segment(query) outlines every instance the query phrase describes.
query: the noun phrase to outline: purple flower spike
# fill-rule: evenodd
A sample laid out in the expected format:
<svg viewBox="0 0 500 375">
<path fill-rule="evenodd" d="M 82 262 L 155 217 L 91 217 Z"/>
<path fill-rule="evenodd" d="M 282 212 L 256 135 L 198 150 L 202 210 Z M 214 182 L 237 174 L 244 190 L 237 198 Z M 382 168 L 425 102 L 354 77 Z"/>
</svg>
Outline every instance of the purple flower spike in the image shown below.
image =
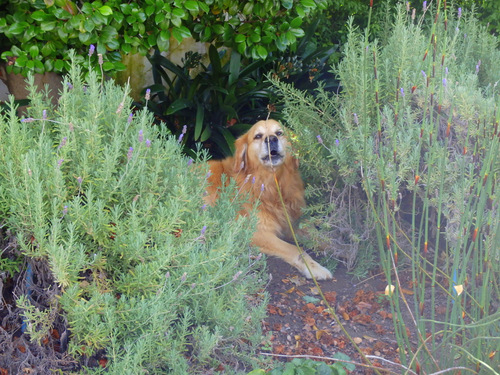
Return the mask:
<svg viewBox="0 0 500 375">
<path fill-rule="evenodd" d="M 62 164 L 64 161 L 64 159 L 59 159 L 57 163 L 58 167 L 60 168 Z"/>
<path fill-rule="evenodd" d="M 261 192 L 263 192 L 265 188 L 265 185 L 263 184 L 261 184 Z"/>
<path fill-rule="evenodd" d="M 339 146 L 340 141 L 337 139 L 335 141 L 336 146 Z"/>
<path fill-rule="evenodd" d="M 64 217 L 67 213 L 68 211 L 68 206 L 66 205 L 65 205 L 62 212 L 63 214 Z"/>
<path fill-rule="evenodd" d="M 423 11 L 425 12 L 427 9 L 427 1 L 424 1 L 423 4 Z"/>
<path fill-rule="evenodd" d="M 446 78 L 443 78 L 442 82 L 444 87 L 448 86 L 447 85 L 447 81 Z"/>
<path fill-rule="evenodd" d="M 80 186 L 81 186 L 83 180 L 82 177 L 77 177 L 77 181 Z"/>
<path fill-rule="evenodd" d="M 23 123 L 26 123 L 35 121 L 35 119 L 33 118 L 23 118 L 25 119 L 21 119 L 22 124 Z"/>
<path fill-rule="evenodd" d="M 146 139 L 145 143 L 148 148 L 151 146 L 151 140 L 147 139 Z"/>
<path fill-rule="evenodd" d="M 400 88 L 400 91 L 403 98 L 405 96 L 404 89 L 405 88 Z"/>
<path fill-rule="evenodd" d="M 133 151 L 133 147 L 130 147 L 127 154 L 127 159 L 130 161 L 132 159 Z"/>
<path fill-rule="evenodd" d="M 191 158 L 190 157 L 187 163 L 187 166 L 189 166 L 193 163 L 193 159 Z"/>
<path fill-rule="evenodd" d="M 64 137 L 58 147 L 58 149 L 60 149 L 65 146 L 67 141 L 67 137 Z"/>
<path fill-rule="evenodd" d="M 139 143 L 142 143 L 144 139 L 143 134 L 143 130 L 139 130 L 138 139 Z"/>
<path fill-rule="evenodd" d="M 95 50 L 95 47 L 92 43 L 89 48 L 89 51 L 88 56 L 90 57 L 94 54 Z"/>
<path fill-rule="evenodd" d="M 149 89 L 147 89 L 145 95 L 145 99 L 146 101 L 150 100 L 150 96 L 151 90 Z"/>
<path fill-rule="evenodd" d="M 131 123 L 133 119 L 133 113 L 130 113 L 127 120 L 128 124 L 132 124 Z"/>
<path fill-rule="evenodd" d="M 178 143 L 181 143 L 184 136 L 184 133 L 181 133 L 178 140 Z"/>
<path fill-rule="evenodd" d="M 458 16 L 457 14 L 458 18 L 459 19 L 460 19 L 462 15 L 462 9 L 460 6 L 458 9 Z"/>
<path fill-rule="evenodd" d="M 323 141 L 320 135 L 315 136 L 317 137 L 318 143 L 323 144 Z"/>
<path fill-rule="evenodd" d="M 201 232 L 202 237 L 205 233 L 207 228 L 206 226 L 205 226 L 203 226 Z"/>
</svg>

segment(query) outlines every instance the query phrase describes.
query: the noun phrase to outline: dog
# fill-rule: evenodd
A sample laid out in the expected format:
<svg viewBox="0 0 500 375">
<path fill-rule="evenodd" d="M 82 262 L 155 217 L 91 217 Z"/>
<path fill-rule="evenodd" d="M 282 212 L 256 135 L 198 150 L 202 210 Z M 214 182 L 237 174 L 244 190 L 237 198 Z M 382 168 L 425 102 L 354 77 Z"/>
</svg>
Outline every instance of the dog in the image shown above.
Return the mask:
<svg viewBox="0 0 500 375">
<path fill-rule="evenodd" d="M 288 242 L 293 240 L 292 231 L 288 222 L 294 223 L 301 216 L 301 210 L 305 207 L 304 186 L 298 170 L 298 160 L 291 154 L 290 145 L 279 122 L 269 119 L 260 121 L 251 127 L 249 131 L 235 141 L 235 155 L 222 160 L 209 161 L 210 174 L 208 178 L 209 186 L 207 190 L 206 203 L 213 205 L 217 201 L 218 190 L 222 183 L 222 174 L 227 175 L 226 184 L 230 178 L 235 179 L 240 191 L 249 193 L 250 201 L 259 200 L 257 229 L 253 236 L 252 243 L 264 253 L 268 255 L 279 257 L 297 269 L 307 278 L 314 278 L 318 280 L 332 279 L 332 274 L 308 255 L 295 246 Z M 278 183 L 282 198 L 280 197 L 276 184 Z"/>
</svg>

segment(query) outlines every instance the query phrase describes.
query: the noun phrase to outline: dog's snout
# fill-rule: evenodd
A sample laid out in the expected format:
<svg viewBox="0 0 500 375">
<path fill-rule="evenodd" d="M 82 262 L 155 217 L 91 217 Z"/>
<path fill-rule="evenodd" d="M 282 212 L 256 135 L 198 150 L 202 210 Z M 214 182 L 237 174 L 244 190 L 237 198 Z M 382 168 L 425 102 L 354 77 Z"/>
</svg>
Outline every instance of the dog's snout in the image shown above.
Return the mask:
<svg viewBox="0 0 500 375">
<path fill-rule="evenodd" d="M 269 143 L 270 146 L 276 145 L 278 143 L 278 139 L 277 137 L 273 135 L 274 136 L 270 136 L 265 139 L 266 143 Z"/>
</svg>

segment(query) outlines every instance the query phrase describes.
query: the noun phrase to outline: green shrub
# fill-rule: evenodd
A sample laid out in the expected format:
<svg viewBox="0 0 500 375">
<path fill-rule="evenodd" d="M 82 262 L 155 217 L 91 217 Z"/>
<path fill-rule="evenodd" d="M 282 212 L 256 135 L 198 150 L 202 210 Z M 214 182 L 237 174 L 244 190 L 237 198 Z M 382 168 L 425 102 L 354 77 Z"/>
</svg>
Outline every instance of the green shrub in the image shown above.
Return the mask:
<svg viewBox="0 0 500 375">
<path fill-rule="evenodd" d="M 147 372 L 181 374 L 203 371 L 222 362 L 229 368 L 234 361 L 248 365 L 250 354 L 260 340 L 260 320 L 264 314 L 265 298 L 253 296 L 261 286 L 261 261 L 248 246 L 256 223 L 255 215 L 237 217 L 245 197 L 240 197 L 233 184 L 226 188 L 217 206 L 207 207 L 203 202 L 207 171 L 206 163 L 196 165 L 181 153 L 178 140 L 157 132 L 147 111 L 128 112 L 131 102 L 126 91 L 109 82 L 103 82 L 91 71 L 88 82 L 81 82 L 79 67 L 73 64 L 57 108 L 52 108 L 44 95 L 30 85 L 31 103 L 27 118 L 19 121 L 13 108 L 0 119 L 0 205 L 6 225 L 15 233 L 23 255 L 33 268 L 35 287 L 17 301 L 33 341 L 45 337 L 57 314 L 62 314 L 71 332 L 68 352 L 77 358 L 81 355 L 88 357 L 99 350 L 108 358 L 107 371 L 118 374 Z M 206 154 L 197 152 L 202 162 Z M 36 273 L 43 269 L 50 274 Z"/>
<path fill-rule="evenodd" d="M 362 254 L 373 261 L 372 248 L 378 249 L 388 283 L 396 287 L 391 302 L 401 365 L 421 373 L 430 373 L 442 370 L 457 371 L 462 367 L 484 373 L 498 373 L 498 361 L 489 359 L 500 350 L 499 330 L 500 276 L 500 230 L 498 185 L 500 181 L 499 132 L 499 51 L 496 39 L 468 13 L 433 7 L 425 10 L 423 18 L 412 18 L 412 10 L 401 4 L 385 42 L 369 41 L 368 37 L 351 26 L 342 61 L 334 68 L 342 87 L 341 95 L 332 95 L 320 89 L 314 98 L 280 82 L 274 81 L 285 101 L 285 117 L 296 133 L 295 142 L 300 154 L 305 179 L 312 183 L 307 192 L 313 222 L 318 228 L 318 244 L 353 267 Z M 403 272 L 410 278 L 413 295 L 406 298 L 401 291 L 400 276 Z M 412 315 L 403 315 L 406 310 Z"/>
</svg>

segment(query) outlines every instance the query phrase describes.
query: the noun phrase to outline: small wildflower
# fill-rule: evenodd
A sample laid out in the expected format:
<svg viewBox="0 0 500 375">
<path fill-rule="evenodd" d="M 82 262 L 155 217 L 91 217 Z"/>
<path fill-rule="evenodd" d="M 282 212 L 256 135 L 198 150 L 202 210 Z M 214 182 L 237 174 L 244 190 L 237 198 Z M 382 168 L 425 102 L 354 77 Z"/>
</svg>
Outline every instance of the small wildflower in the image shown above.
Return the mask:
<svg viewBox="0 0 500 375">
<path fill-rule="evenodd" d="M 406 4 L 406 8 L 408 13 L 410 10 L 410 2 L 407 1 Z"/>
<path fill-rule="evenodd" d="M 88 56 L 90 57 L 94 54 L 95 50 L 95 47 L 92 43 L 89 48 L 89 51 Z"/>
<path fill-rule="evenodd" d="M 26 123 L 35 121 L 35 119 L 33 118 L 23 118 L 25 119 L 21 119 L 22 124 L 23 123 Z"/>
<path fill-rule="evenodd" d="M 138 137 L 138 142 L 141 143 L 142 143 L 144 139 L 143 134 L 143 130 L 141 130 L 143 129 L 139 130 Z"/>
<path fill-rule="evenodd" d="M 203 226 L 201 232 L 201 236 L 203 236 L 205 234 L 207 227 L 205 226 Z"/>
<path fill-rule="evenodd" d="M 189 166 L 193 163 L 193 159 L 191 158 L 190 157 L 187 163 L 187 166 Z"/>
<path fill-rule="evenodd" d="M 412 11 L 412 15 L 411 17 L 412 21 L 415 20 L 416 16 L 416 10 L 414 7 Z"/>
<path fill-rule="evenodd" d="M 358 115 L 355 113 L 353 115 L 355 124 L 358 125 L 359 123 Z"/>
<path fill-rule="evenodd" d="M 242 273 L 242 271 L 239 271 L 234 275 L 232 280 L 235 281 L 237 280 Z"/>
<path fill-rule="evenodd" d="M 479 60 L 476 66 L 476 74 L 480 73 L 479 72 L 479 71 L 481 64 L 481 60 Z"/>
<path fill-rule="evenodd" d="M 459 19 L 460 19 L 462 15 L 462 9 L 460 6 L 458 9 L 458 16 L 457 14 L 458 18 Z"/>
<path fill-rule="evenodd" d="M 187 125 L 184 125 L 182 130 L 182 134 L 185 134 L 187 131 Z"/>
<path fill-rule="evenodd" d="M 145 143 L 148 148 L 151 146 L 151 140 L 147 139 L 146 139 Z"/>
<path fill-rule="evenodd" d="M 165 275 L 166 280 L 167 279 L 170 278 L 170 273 L 168 270 L 166 274 Z"/>
<path fill-rule="evenodd" d="M 87 86 L 83 86 L 83 91 L 85 95 L 87 92 Z"/>
<path fill-rule="evenodd" d="M 82 177 L 77 177 L 77 181 L 80 186 L 82 185 L 82 181 L 83 181 Z"/>
<path fill-rule="evenodd" d="M 68 127 L 71 133 L 72 132 L 74 131 L 74 126 L 71 121 L 70 123 L 69 121 Z"/>
<path fill-rule="evenodd" d="M 58 167 L 60 168 L 62 164 L 64 161 L 64 159 L 59 159 L 57 163 Z"/>
<path fill-rule="evenodd" d="M 63 217 L 67 214 L 68 210 L 68 206 L 66 205 L 65 205 L 62 212 L 63 213 Z"/>
<path fill-rule="evenodd" d="M 323 144 L 323 141 L 320 135 L 315 136 L 317 137 L 318 143 Z"/>
<path fill-rule="evenodd" d="M 129 123 L 130 125 L 133 119 L 133 113 L 130 113 L 128 117 L 127 121 L 128 125 Z"/>
<path fill-rule="evenodd" d="M 98 56 L 98 62 L 101 67 L 103 64 L 103 55 L 99 53 Z"/>
<path fill-rule="evenodd" d="M 145 99 L 146 101 L 150 100 L 150 96 L 151 90 L 149 89 L 147 89 L 145 93 Z"/>
<path fill-rule="evenodd" d="M 427 75 L 425 71 L 423 69 L 421 72 L 423 76 L 424 79 L 427 78 Z"/>
<path fill-rule="evenodd" d="M 202 211 L 206 210 L 207 206 L 207 204 L 203 204 L 201 208 L 201 210 L 204 210 Z"/>
<path fill-rule="evenodd" d="M 181 143 L 184 136 L 184 133 L 181 133 L 178 140 L 178 143 Z"/>
<path fill-rule="evenodd" d="M 69 90 L 72 90 L 73 89 L 73 85 L 69 82 L 67 82 L 67 86 Z"/>
<path fill-rule="evenodd" d="M 261 192 L 263 192 L 265 188 L 265 185 L 263 184 L 261 184 Z"/>
<path fill-rule="evenodd" d="M 447 81 L 446 78 L 443 78 L 442 82 L 444 87 L 448 86 L 447 85 Z"/>
<path fill-rule="evenodd" d="M 212 174 L 213 173 L 209 170 L 206 175 L 206 179 L 208 179 Z"/>
<path fill-rule="evenodd" d="M 424 1 L 423 4 L 423 11 L 425 12 L 427 9 L 427 1 Z"/>
<path fill-rule="evenodd" d="M 449 70 L 448 67 L 445 67 L 445 74 L 448 75 L 449 74 Z"/>
<path fill-rule="evenodd" d="M 340 142 L 337 138 L 335 141 L 335 145 L 338 147 Z"/>
<path fill-rule="evenodd" d="M 254 175 L 252 178 L 252 184 L 255 184 L 256 178 Z"/>
<path fill-rule="evenodd" d="M 127 159 L 130 161 L 132 159 L 133 151 L 133 147 L 130 147 L 127 154 Z"/>
<path fill-rule="evenodd" d="M 192 283 L 191 285 L 191 289 L 194 289 L 196 287 L 196 283 Z"/>
<path fill-rule="evenodd" d="M 67 141 L 67 137 L 64 137 L 58 147 L 58 149 L 60 149 L 65 146 Z"/>
<path fill-rule="evenodd" d="M 402 98 L 403 97 L 405 96 L 404 88 L 401 87 L 400 90 Z"/>
<path fill-rule="evenodd" d="M 187 274 L 185 271 L 181 277 L 181 282 L 185 282 L 187 278 Z"/>
</svg>

